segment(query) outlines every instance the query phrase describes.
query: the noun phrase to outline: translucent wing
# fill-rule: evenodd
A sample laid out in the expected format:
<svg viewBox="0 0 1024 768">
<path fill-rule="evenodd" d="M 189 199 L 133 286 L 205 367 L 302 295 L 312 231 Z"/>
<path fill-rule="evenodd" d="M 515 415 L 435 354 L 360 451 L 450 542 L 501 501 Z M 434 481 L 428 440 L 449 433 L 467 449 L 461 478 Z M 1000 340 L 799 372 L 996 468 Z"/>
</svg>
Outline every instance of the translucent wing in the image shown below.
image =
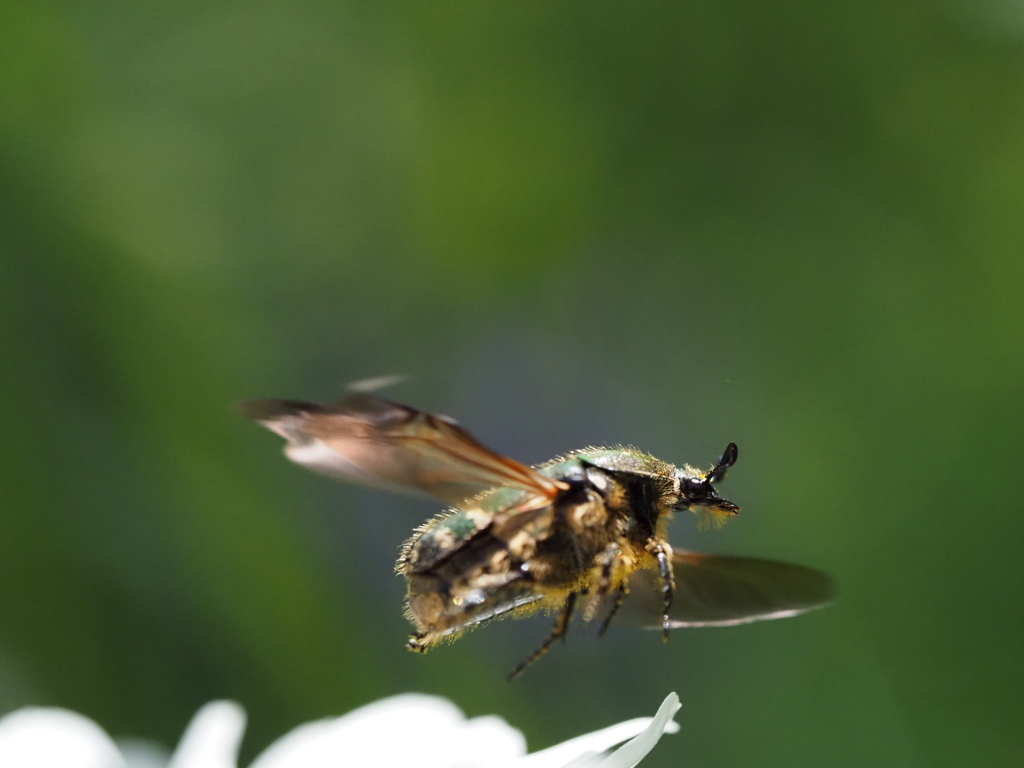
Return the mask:
<svg viewBox="0 0 1024 768">
<path fill-rule="evenodd" d="M 672 627 L 730 626 L 761 620 L 785 618 L 828 605 L 835 599 L 834 581 L 823 572 L 797 565 L 761 559 L 676 552 L 673 563 L 676 585 L 670 616 Z M 631 622 L 660 629 L 662 605 L 659 576 L 649 571 L 641 571 L 629 582 L 630 594 L 622 610 L 623 618 Z"/>
<path fill-rule="evenodd" d="M 501 486 L 522 489 L 529 494 L 520 509 L 542 508 L 566 485 L 483 446 L 453 420 L 358 391 L 331 407 L 286 400 L 255 400 L 239 405 L 240 412 L 288 440 L 285 453 L 291 460 L 314 471 L 358 483 L 400 491 L 419 491 L 455 505 L 482 491 Z"/>
</svg>

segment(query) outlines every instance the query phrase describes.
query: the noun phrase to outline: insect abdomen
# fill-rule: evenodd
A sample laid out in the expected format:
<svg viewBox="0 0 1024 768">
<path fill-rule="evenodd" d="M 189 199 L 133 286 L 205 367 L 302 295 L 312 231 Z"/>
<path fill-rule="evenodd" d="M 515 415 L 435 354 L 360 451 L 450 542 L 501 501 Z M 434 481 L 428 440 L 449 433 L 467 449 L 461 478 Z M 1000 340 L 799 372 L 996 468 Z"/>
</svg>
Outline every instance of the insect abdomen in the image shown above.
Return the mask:
<svg viewBox="0 0 1024 768">
<path fill-rule="evenodd" d="M 485 529 L 490 524 L 491 516 L 478 510 L 458 510 L 431 521 L 425 525 L 405 544 L 399 564 L 399 570 L 404 573 L 423 571 L 434 566 L 442 560 L 465 546 L 468 541 Z"/>
<path fill-rule="evenodd" d="M 470 542 L 449 548 L 429 566 L 418 556 L 424 552 L 415 546 L 405 567 L 408 580 L 408 615 L 420 631 L 410 646 L 418 650 L 424 650 L 439 639 L 529 604 L 540 599 L 516 563 L 511 562 L 505 543 L 484 532 L 479 532 Z M 423 543 L 431 531 L 422 536 L 418 544 Z M 432 542 L 427 541 L 428 549 L 433 554 Z"/>
</svg>

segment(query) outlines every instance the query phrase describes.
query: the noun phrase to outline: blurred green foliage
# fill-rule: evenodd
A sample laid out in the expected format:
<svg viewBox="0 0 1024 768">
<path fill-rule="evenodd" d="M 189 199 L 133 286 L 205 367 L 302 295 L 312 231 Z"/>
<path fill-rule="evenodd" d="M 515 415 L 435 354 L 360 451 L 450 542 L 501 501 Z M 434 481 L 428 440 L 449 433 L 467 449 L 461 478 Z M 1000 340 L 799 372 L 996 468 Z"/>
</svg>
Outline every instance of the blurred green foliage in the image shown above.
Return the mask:
<svg viewBox="0 0 1024 768">
<path fill-rule="evenodd" d="M 1013 466 L 1024 445 L 1024 17 L 1012 3 L 603 3 L 58 3 L 9 0 L 0 7 L 0 638 L 0 711 L 35 702 L 76 708 L 112 731 L 174 741 L 197 706 L 213 697 L 235 697 L 250 711 L 249 756 L 292 725 L 410 689 L 447 695 L 471 714 L 499 713 L 524 730 L 533 748 L 654 709 L 670 689 L 682 695 L 681 734 L 664 740 L 649 765 L 1013 765 L 1024 752 L 1020 543 L 1024 529 Z M 709 464 L 729 439 L 742 448 L 727 491 L 745 510 L 725 531 L 697 535 L 690 519 L 673 526 L 676 544 L 797 561 L 832 571 L 842 591 L 836 607 L 790 622 L 677 634 L 667 647 L 653 634 L 617 629 L 601 642 L 577 634 L 514 685 L 502 676 L 545 635 L 547 620 L 498 624 L 421 658 L 403 650 L 402 586 L 390 573 L 398 543 L 434 506 L 332 484 L 286 464 L 270 437 L 233 415 L 232 402 L 262 395 L 331 400 L 348 380 L 392 372 L 412 375 L 392 396 L 456 415 L 487 444 L 531 463 L 588 443 L 633 443 L 669 461 Z"/>
</svg>

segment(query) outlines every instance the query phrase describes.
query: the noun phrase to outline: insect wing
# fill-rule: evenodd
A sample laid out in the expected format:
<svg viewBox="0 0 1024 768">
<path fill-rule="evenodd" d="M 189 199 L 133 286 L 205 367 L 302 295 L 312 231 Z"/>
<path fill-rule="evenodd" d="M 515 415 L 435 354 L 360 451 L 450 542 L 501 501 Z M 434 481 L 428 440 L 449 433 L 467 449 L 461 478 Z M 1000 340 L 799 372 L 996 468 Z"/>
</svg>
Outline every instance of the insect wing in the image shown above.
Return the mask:
<svg viewBox="0 0 1024 768">
<path fill-rule="evenodd" d="M 522 509 L 544 507 L 565 485 L 485 447 L 451 419 L 358 391 L 331 407 L 286 400 L 258 400 L 240 404 L 239 411 L 288 440 L 285 453 L 293 461 L 312 470 L 347 480 L 386 489 L 424 492 L 449 504 L 457 504 L 480 492 L 499 486 L 518 488 L 528 493 Z"/>
<path fill-rule="evenodd" d="M 670 626 L 674 628 L 711 626 L 728 626 L 788 617 L 828 605 L 835 599 L 834 581 L 824 572 L 797 565 L 763 559 L 675 552 L 673 562 L 676 586 L 670 612 Z M 630 595 L 623 608 L 626 620 L 660 630 L 662 605 L 659 576 L 649 571 L 641 571 L 630 583 Z"/>
</svg>

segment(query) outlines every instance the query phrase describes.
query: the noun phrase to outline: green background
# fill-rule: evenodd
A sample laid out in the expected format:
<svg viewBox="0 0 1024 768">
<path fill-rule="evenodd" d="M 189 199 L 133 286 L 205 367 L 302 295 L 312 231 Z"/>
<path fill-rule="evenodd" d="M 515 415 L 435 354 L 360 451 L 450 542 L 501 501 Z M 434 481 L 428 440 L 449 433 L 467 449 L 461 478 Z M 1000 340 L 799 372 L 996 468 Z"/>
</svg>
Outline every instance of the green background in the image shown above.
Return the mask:
<svg viewBox="0 0 1024 768">
<path fill-rule="evenodd" d="M 58 704 L 90 715 L 112 733 L 153 737 L 171 746 L 202 702 L 231 696 L 250 712 L 245 759 L 293 726 L 406 690 L 447 695 L 471 715 L 497 713 L 524 730 L 532 749 L 627 718 L 651 713 L 670 690 L 682 696 L 681 734 L 664 739 L 645 766 L 1015 766 L 1024 758 L 1020 467 L 1024 426 L 1024 10 L 1008 0 L 949 2 L 431 3 L 222 2 L 56 3 L 7 0 L 0 10 L 0 712 L 30 703 Z M 234 401 L 263 396 L 333 400 L 350 380 L 395 373 L 411 376 L 387 396 L 454 415 L 487 445 L 530 463 L 591 443 L 632 443 L 668 461 L 709 465 L 731 439 L 742 453 L 723 490 L 745 510 L 721 532 L 698 533 L 691 518 L 674 523 L 676 545 L 795 561 L 831 571 L 842 594 L 835 607 L 797 619 L 730 629 L 680 632 L 664 647 L 656 634 L 616 627 L 600 642 L 578 632 L 514 684 L 503 675 L 546 634 L 548 619 L 499 623 L 421 658 L 403 650 L 402 585 L 391 571 L 399 542 L 438 506 L 329 482 L 283 461 L 279 441 L 231 412 Z"/>
</svg>

